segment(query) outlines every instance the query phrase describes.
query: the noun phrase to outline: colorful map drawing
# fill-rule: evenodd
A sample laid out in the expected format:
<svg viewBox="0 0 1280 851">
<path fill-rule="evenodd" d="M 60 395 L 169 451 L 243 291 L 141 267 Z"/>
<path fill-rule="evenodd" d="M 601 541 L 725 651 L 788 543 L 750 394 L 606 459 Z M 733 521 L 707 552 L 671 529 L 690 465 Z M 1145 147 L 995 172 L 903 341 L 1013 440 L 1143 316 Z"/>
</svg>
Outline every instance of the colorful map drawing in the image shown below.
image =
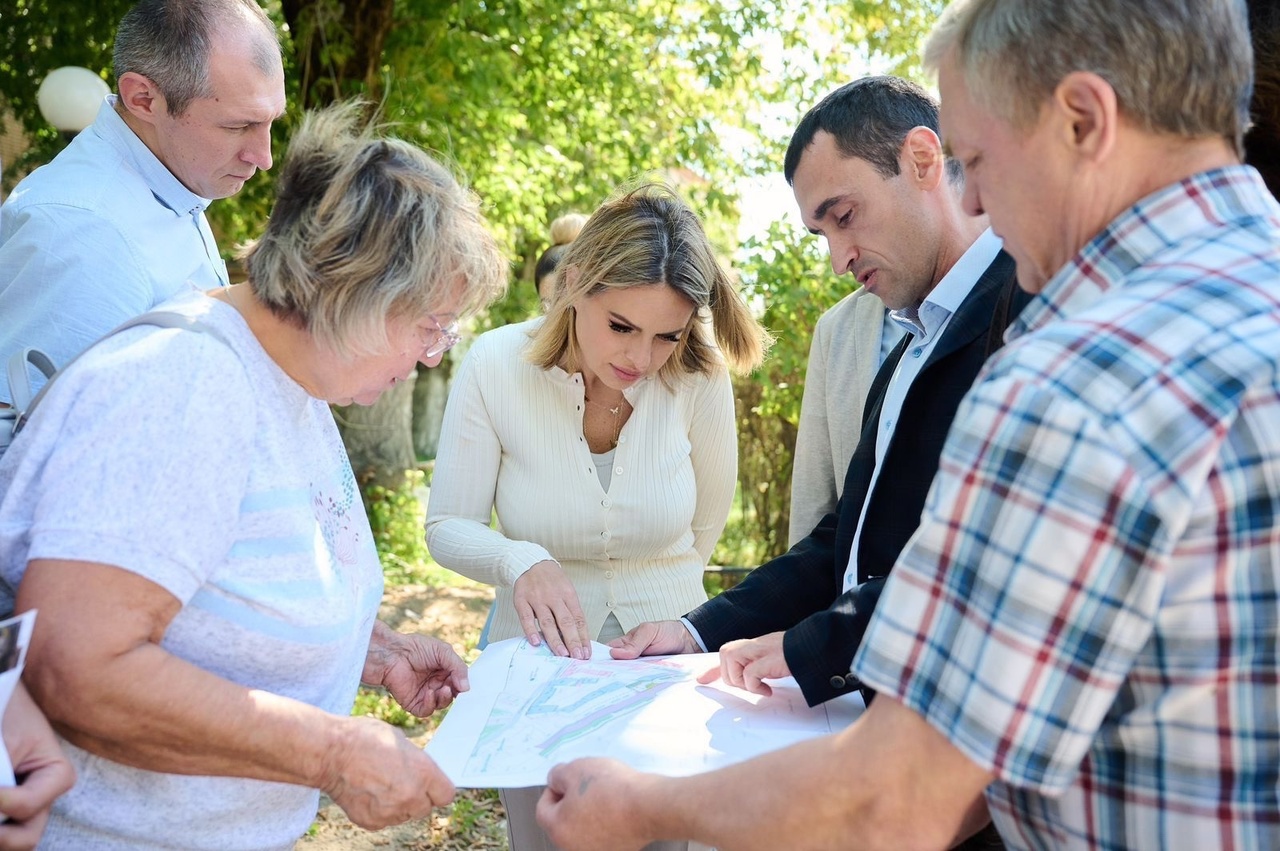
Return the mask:
<svg viewBox="0 0 1280 851">
<path fill-rule="evenodd" d="M 665 689 L 689 679 L 688 672 L 657 661 L 623 667 L 608 662 L 571 660 L 540 655 L 529 657 L 516 655 L 509 670 L 508 685 L 497 698 L 468 767 L 468 771 L 485 771 L 495 759 L 508 769 L 527 760 L 534 762 L 557 762 L 580 754 L 571 753 L 570 746 L 586 741 L 637 713 Z"/>
<path fill-rule="evenodd" d="M 641 770 L 680 776 L 707 770 L 844 728 L 863 709 L 857 697 L 809 708 L 792 680 L 773 681 L 774 696 L 760 697 L 720 683 L 699 686 L 695 678 L 719 661 L 715 653 L 625 661 L 611 660 L 605 647 L 595 644 L 591 661 L 556 658 L 543 648 L 532 648 L 521 638 L 491 644 L 470 669 L 471 691 L 460 695 L 426 749 L 455 784 L 462 787 L 516 787 L 542 784 L 552 765 L 586 756 L 610 756 Z"/>
</svg>

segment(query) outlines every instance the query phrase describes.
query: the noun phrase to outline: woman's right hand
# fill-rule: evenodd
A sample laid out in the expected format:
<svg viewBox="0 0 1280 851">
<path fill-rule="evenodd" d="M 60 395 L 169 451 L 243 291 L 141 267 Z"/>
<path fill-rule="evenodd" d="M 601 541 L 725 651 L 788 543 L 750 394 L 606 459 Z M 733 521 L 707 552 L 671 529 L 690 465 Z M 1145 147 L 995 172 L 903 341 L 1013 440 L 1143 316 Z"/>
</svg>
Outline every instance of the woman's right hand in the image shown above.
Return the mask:
<svg viewBox="0 0 1280 851">
<path fill-rule="evenodd" d="M 590 658 L 591 652 L 585 617 L 581 609 L 575 588 L 557 562 L 546 560 L 535 564 L 519 577 L 514 586 L 514 606 L 529 645 L 538 646 L 544 640 L 554 654 L 582 660 Z"/>
<path fill-rule="evenodd" d="M 398 729 L 370 717 L 341 718 L 338 743 L 328 750 L 323 780 L 317 785 L 342 808 L 352 822 L 367 830 L 376 830 L 426 816 L 434 808 L 450 803 L 456 794 L 453 784 L 421 747 L 412 742 Z"/>
</svg>

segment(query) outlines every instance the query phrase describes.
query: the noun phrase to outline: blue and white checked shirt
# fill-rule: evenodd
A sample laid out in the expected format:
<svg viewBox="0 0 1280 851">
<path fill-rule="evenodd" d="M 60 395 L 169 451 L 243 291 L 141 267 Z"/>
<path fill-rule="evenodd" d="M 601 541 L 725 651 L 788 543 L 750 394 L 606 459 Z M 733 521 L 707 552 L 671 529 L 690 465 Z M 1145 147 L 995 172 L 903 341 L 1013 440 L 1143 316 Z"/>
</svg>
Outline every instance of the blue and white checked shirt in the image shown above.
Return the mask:
<svg viewBox="0 0 1280 851">
<path fill-rule="evenodd" d="M 1280 849 L 1280 210 L 1253 169 L 1234 167 L 1200 174 L 1160 190 L 1119 217 L 1057 274 L 1009 332 L 1010 343 L 987 366 L 958 412 L 918 531 L 896 565 L 854 665 L 855 675 L 919 713 L 971 759 L 998 775 L 987 795 L 993 817 L 1010 848 Z"/>
</svg>

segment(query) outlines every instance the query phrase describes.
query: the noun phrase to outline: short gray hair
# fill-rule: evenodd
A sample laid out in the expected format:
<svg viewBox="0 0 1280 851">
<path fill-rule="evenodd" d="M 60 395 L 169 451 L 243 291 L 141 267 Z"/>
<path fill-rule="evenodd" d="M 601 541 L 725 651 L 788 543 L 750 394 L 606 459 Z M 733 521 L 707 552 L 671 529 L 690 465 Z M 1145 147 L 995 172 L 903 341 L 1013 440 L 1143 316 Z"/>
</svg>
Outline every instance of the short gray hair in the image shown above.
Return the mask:
<svg viewBox="0 0 1280 851">
<path fill-rule="evenodd" d="M 363 122 L 365 104 L 353 100 L 307 114 L 291 140 L 276 187 L 277 197 L 263 236 L 243 253 L 252 292 L 278 317 L 305 330 L 322 345 L 347 357 L 381 351 L 388 345 L 386 326 L 388 318 L 418 319 L 429 314 L 474 312 L 505 292 L 509 269 L 480 212 L 478 201 L 442 165 L 413 144 L 380 136 Z"/>
<path fill-rule="evenodd" d="M 935 71 L 945 62 L 954 62 L 974 100 L 992 113 L 1025 128 L 1061 80 L 1076 70 L 1097 73 L 1112 86 L 1124 115 L 1145 130 L 1189 137 L 1223 136 L 1243 155 L 1243 134 L 1248 130 L 1253 61 L 1244 0 L 1016 0 L 954 0 L 944 11 L 925 45 L 925 66 Z"/>
<path fill-rule="evenodd" d="M 113 65 L 117 80 L 126 73 L 137 73 L 151 80 L 165 97 L 168 113 L 175 117 L 183 114 L 192 100 L 210 95 L 209 55 L 215 34 L 224 27 L 234 32 L 244 31 L 252 39 L 254 66 L 267 74 L 281 67 L 282 59 L 278 35 L 272 22 L 255 0 L 140 0 L 125 15 L 118 26 L 114 44 Z M 255 29 L 260 31 L 258 37 L 252 37 Z"/>
</svg>

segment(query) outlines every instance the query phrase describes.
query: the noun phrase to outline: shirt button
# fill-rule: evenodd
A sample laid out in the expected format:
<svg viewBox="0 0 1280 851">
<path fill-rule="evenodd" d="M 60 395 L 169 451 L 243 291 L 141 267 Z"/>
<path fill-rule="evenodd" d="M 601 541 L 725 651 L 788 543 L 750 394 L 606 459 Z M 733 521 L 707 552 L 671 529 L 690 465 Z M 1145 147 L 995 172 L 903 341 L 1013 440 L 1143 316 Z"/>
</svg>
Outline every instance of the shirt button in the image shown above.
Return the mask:
<svg viewBox="0 0 1280 851">
<path fill-rule="evenodd" d="M 601 538 L 605 540 L 608 540 L 611 536 L 610 537 L 610 532 L 606 530 L 601 533 Z"/>
<path fill-rule="evenodd" d="M 614 471 L 616 475 L 620 475 L 624 472 L 622 466 L 617 466 Z"/>
<path fill-rule="evenodd" d="M 835 675 L 830 678 L 829 683 L 832 688 L 837 689 L 845 688 L 846 682 L 845 678 L 839 675 Z"/>
<path fill-rule="evenodd" d="M 615 602 L 613 601 L 606 601 L 606 606 L 611 609 L 615 607 Z"/>
<path fill-rule="evenodd" d="M 918 358 L 922 355 L 922 348 L 915 348 L 912 353 L 913 357 Z"/>
<path fill-rule="evenodd" d="M 611 570 L 607 570 L 605 573 L 605 578 L 610 579 L 614 578 L 614 572 Z"/>
</svg>

